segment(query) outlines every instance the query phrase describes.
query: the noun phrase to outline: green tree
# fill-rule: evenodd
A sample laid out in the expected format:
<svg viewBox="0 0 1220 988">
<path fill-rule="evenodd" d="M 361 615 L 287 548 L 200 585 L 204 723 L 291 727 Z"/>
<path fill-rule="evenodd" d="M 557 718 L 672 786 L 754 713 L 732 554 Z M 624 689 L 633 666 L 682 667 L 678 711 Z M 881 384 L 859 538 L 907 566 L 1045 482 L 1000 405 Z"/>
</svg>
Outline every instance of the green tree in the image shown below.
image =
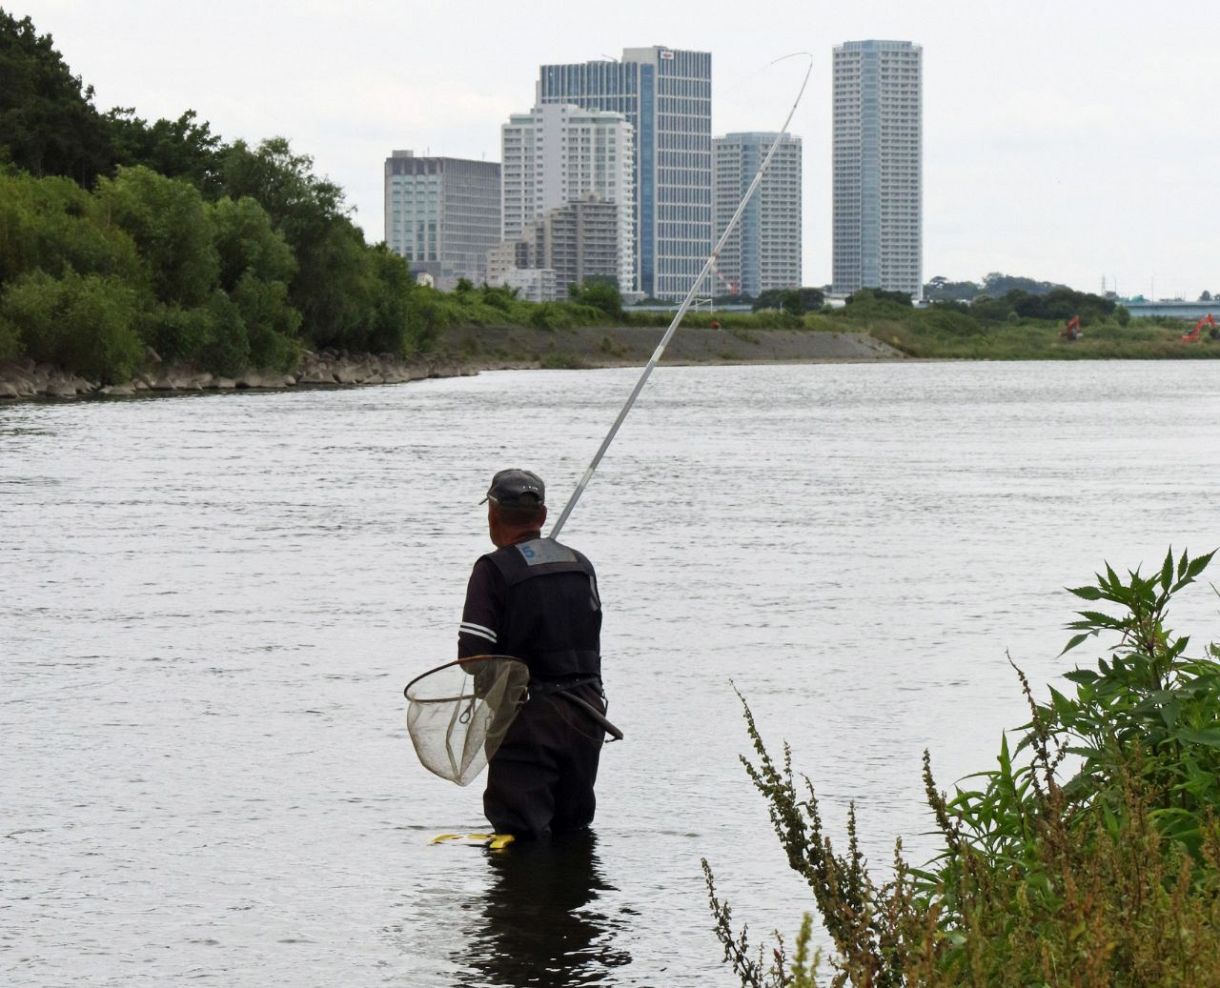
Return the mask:
<svg viewBox="0 0 1220 988">
<path fill-rule="evenodd" d="M 276 229 L 269 214 L 256 200 L 248 196 L 235 200 L 226 196 L 211 205 L 208 209 L 219 265 L 219 283 L 226 291 L 232 291 L 247 273 L 262 281 L 290 283 L 297 270 L 296 260 L 282 233 Z"/>
<path fill-rule="evenodd" d="M 881 303 L 908 308 L 913 306 L 911 296 L 905 292 L 886 290 L 879 288 L 868 287 L 860 289 L 847 297 L 844 304 L 848 307 L 855 305 L 867 305 L 873 303 Z"/>
<path fill-rule="evenodd" d="M 587 305 L 600 310 L 615 320 L 621 320 L 623 316 L 623 302 L 616 278 L 592 277 L 579 284 L 569 285 L 569 294 L 572 300 L 579 304 Z"/>
<path fill-rule="evenodd" d="M 358 350 L 368 342 L 378 318 L 375 312 L 378 275 L 360 230 L 349 219 L 340 187 L 314 175 L 312 157 L 295 154 L 284 138 L 273 138 L 252 149 L 244 141 L 237 141 L 222 154 L 223 192 L 236 200 L 246 195 L 259 201 L 294 253 L 299 269 L 289 285 L 289 301 L 302 315 L 305 337 L 316 346 Z"/>
<path fill-rule="evenodd" d="M 135 330 L 138 308 L 137 293 L 117 279 L 90 274 L 82 276 L 68 269 L 61 278 L 39 271 L 31 272 L 7 286 L 0 301 L 0 325 L 7 324 L 18 331 L 25 352 L 35 360 L 50 363 L 103 383 L 128 381 L 142 357 L 142 347 Z"/>
<path fill-rule="evenodd" d="M 113 152 L 106 124 L 93 105 L 93 87 L 83 87 L 80 78 L 72 75 L 49 35 L 39 36 L 29 16 L 20 20 L 0 8 L 0 160 L 6 159 L 37 176 L 62 175 L 89 187 L 113 166 Z"/>
<path fill-rule="evenodd" d="M 185 181 L 168 179 L 141 165 L 130 168 L 121 168 L 114 179 L 102 179 L 95 194 L 101 222 L 126 230 L 137 244 L 148 274 L 149 286 L 155 298 L 162 303 L 190 307 L 204 303 L 216 285 L 219 273 L 219 258 L 213 242 L 210 218 L 198 190 Z"/>
<path fill-rule="evenodd" d="M 970 281 L 950 281 L 943 276 L 934 276 L 924 287 L 924 297 L 930 301 L 970 301 L 982 291 L 977 283 Z"/>
<path fill-rule="evenodd" d="M 1012 291 L 1019 291 L 1034 295 L 1044 295 L 1056 288 L 1066 287 L 1052 282 L 1039 281 L 1027 277 L 1013 276 L 998 272 L 992 272 L 983 277 L 982 291 L 995 299 Z"/>
<path fill-rule="evenodd" d="M 124 166 L 143 165 L 166 177 L 184 179 L 192 183 L 206 198 L 213 199 L 219 195 L 222 186 L 221 165 L 225 149 L 218 135 L 212 134 L 209 123 L 197 121 L 195 110 L 187 110 L 175 120 L 159 119 L 151 124 L 135 115 L 135 108 L 113 108 L 105 116 L 117 164 Z"/>
<path fill-rule="evenodd" d="M 769 289 L 761 292 L 752 304 L 752 311 L 761 311 L 767 309 L 777 309 L 796 315 L 821 309 L 825 300 L 824 294 L 821 289 L 810 287 L 802 287 L 798 289 Z"/>
<path fill-rule="evenodd" d="M 124 230 L 98 222 L 93 200 L 87 192 L 70 179 L 59 177 L 36 178 L 28 174 L 0 172 L 0 287 L 25 273 L 40 269 L 58 277 L 70 268 L 81 274 L 95 273 L 131 281 L 138 280 L 141 268 L 135 244 Z"/>
</svg>

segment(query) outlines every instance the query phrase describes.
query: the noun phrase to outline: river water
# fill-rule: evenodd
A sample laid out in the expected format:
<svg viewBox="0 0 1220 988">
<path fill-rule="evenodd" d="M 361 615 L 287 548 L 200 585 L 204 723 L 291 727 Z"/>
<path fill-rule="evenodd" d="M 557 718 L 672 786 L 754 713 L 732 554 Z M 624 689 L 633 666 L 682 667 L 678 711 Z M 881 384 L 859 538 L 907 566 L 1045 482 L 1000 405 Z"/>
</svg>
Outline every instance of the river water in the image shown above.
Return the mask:
<svg viewBox="0 0 1220 988">
<path fill-rule="evenodd" d="M 431 835 L 481 827 L 479 784 L 460 790 L 420 769 L 405 733 L 401 687 L 412 674 L 451 657 L 469 565 L 488 548 L 480 497 L 495 468 L 527 465 L 545 476 L 557 512 L 629 390 L 636 370 L 507 372 L 389 387 L 0 407 L 0 718 L 4 742 L 0 888 L 0 982 L 17 985 L 403 985 L 732 985 L 710 927 L 699 864 L 707 856 L 739 922 L 793 934 L 810 899 L 787 867 L 737 756 L 748 748 L 733 681 L 775 747 L 786 738 L 817 788 L 833 833 L 854 799 L 869 856 L 882 869 L 899 833 L 916 861 L 933 851 L 919 777 L 920 751 L 929 747 L 942 786 L 992 764 L 1002 730 L 1024 720 L 1006 649 L 1039 686 L 1071 666 L 1059 658 L 1076 586 L 1104 562 L 1156 565 L 1167 547 L 1214 548 L 1220 475 L 1220 363 L 913 363 L 660 369 L 564 532 L 597 563 L 605 609 L 604 654 L 611 715 L 628 737 L 604 751 L 594 839 L 491 858 L 480 849 L 428 845 Z M 1200 586 L 1175 609 L 1176 626 L 1215 638 L 1217 599 Z"/>
</svg>

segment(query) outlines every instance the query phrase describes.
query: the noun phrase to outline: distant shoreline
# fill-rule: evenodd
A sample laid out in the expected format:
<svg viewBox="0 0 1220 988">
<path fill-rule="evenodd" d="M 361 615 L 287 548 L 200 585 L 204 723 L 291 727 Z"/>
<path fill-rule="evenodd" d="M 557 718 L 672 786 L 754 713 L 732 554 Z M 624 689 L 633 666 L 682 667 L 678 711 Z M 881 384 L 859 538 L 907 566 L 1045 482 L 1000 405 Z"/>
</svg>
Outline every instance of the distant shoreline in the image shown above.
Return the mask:
<svg viewBox="0 0 1220 988">
<path fill-rule="evenodd" d="M 105 386 L 51 366 L 13 360 L 0 366 L 0 401 L 40 399 L 76 400 L 219 391 L 361 386 L 474 375 L 483 371 L 519 369 L 595 369 L 642 365 L 650 358 L 663 331 L 660 327 L 627 327 L 548 330 L 526 327 L 464 327 L 445 331 L 429 356 L 407 362 L 387 356 L 306 352 L 296 370 L 288 373 L 251 370 L 232 379 L 162 363 L 150 352 L 148 367 L 129 382 Z M 900 361 L 912 358 L 864 333 L 793 330 L 734 330 L 693 328 L 675 335 L 662 361 L 668 365 Z"/>
</svg>

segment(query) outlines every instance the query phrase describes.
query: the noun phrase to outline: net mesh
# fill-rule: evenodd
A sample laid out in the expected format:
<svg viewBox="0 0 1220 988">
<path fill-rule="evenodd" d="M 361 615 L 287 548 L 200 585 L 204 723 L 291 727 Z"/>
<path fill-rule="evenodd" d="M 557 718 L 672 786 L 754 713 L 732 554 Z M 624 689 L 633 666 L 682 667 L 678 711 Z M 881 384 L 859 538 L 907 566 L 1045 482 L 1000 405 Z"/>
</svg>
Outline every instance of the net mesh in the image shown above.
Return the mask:
<svg viewBox="0 0 1220 988">
<path fill-rule="evenodd" d="M 415 679 L 406 688 L 408 730 L 419 759 L 428 770 L 461 786 L 467 785 L 480 773 L 501 743 L 519 708 L 526 701 L 529 678 L 528 668 L 522 661 L 506 656 L 478 656 L 438 668 Z"/>
</svg>

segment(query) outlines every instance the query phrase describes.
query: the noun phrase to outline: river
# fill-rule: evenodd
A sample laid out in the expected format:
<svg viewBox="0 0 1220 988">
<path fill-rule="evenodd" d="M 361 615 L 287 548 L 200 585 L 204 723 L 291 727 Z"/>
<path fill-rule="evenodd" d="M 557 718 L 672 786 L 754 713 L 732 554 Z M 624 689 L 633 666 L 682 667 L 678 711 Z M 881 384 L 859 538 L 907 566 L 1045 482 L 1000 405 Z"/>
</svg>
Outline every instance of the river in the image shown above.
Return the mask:
<svg viewBox="0 0 1220 988">
<path fill-rule="evenodd" d="M 909 363 L 660 368 L 563 533 L 597 563 L 606 615 L 603 642 L 610 714 L 628 737 L 604 750 L 594 839 L 560 849 L 535 848 L 491 859 L 481 849 L 429 846 L 431 835 L 481 826 L 479 783 L 462 790 L 424 772 L 406 737 L 401 687 L 414 673 L 451 657 L 469 565 L 488 547 L 481 496 L 495 468 L 526 465 L 545 477 L 557 513 L 629 390 L 636 370 L 527 371 L 369 388 L 0 406 L 0 723 L 4 732 L 0 981 L 26 986 L 267 985 L 733 985 L 711 932 L 699 864 L 707 856 L 739 921 L 793 935 L 810 898 L 787 866 L 737 756 L 748 749 L 734 682 L 775 747 L 785 738 L 817 787 L 833 833 L 854 799 L 868 856 L 882 869 L 899 833 L 916 861 L 933 851 L 918 770 L 927 747 L 942 786 L 992 764 L 1002 729 L 1021 723 L 1025 712 L 1006 650 L 1040 689 L 1075 661 L 1059 657 L 1076 586 L 1103 564 L 1156 566 L 1168 545 L 1202 552 L 1220 543 L 1220 362 Z M 1200 585 L 1173 612 L 1175 626 L 1215 639 L 1217 599 Z"/>
</svg>

